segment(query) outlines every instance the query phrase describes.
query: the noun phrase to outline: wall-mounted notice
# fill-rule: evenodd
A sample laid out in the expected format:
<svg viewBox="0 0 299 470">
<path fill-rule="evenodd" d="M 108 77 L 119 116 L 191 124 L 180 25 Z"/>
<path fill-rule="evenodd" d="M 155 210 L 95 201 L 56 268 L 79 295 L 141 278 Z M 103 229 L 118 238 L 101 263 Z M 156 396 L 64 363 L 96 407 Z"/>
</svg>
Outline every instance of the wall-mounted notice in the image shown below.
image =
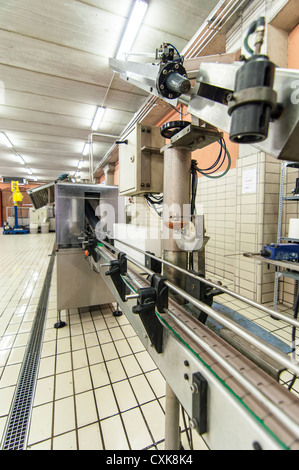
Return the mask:
<svg viewBox="0 0 299 470">
<path fill-rule="evenodd" d="M 255 168 L 247 169 L 248 170 L 243 170 L 242 177 L 242 194 L 245 194 L 256 193 L 257 181 L 257 171 L 256 166 Z"/>
</svg>

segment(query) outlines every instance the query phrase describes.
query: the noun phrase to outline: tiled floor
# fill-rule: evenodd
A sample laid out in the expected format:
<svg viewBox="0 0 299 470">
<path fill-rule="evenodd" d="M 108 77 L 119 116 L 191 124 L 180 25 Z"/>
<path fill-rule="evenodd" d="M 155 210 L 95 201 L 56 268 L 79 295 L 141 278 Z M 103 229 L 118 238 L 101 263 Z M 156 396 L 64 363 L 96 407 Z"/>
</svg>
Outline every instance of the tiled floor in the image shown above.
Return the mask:
<svg viewBox="0 0 299 470">
<path fill-rule="evenodd" d="M 124 316 L 114 317 L 112 313 L 115 306 L 110 305 L 62 312 L 62 318 L 68 324 L 59 330 L 53 327 L 57 319 L 56 302 L 56 271 L 54 266 L 37 381 L 28 435 L 27 449 L 46 449 L 107 449 L 164 449 L 165 381 L 141 343 L 138 337 Z M 4 235 L 0 234 L 1 281 L 0 288 L 0 442 L 4 432 L 32 324 L 55 239 L 55 234 Z M 230 296 L 223 295 L 220 302 L 228 305 L 287 342 L 291 340 L 291 328 L 283 322 L 275 320 L 238 300 L 232 300 Z M 206 449 L 203 441 L 193 432 L 193 444 L 195 449 Z M 182 441 L 184 448 L 189 449 L 186 432 L 182 432 Z M 181 426 L 184 431 L 184 423 L 181 417 Z M 294 393 L 299 393 L 295 384 Z M 283 380 L 291 380 L 287 375 Z"/>
<path fill-rule="evenodd" d="M 55 329 L 53 324 L 57 321 L 56 298 L 56 271 L 54 265 L 39 368 L 27 442 L 27 449 L 81 449 L 164 449 L 165 381 L 143 346 L 137 335 L 124 316 L 114 317 L 112 313 L 115 306 L 107 305 L 97 308 L 63 311 L 62 318 L 67 324 L 64 328 Z M 5 236 L 1 234 L 0 257 L 2 261 L 1 280 L 0 326 L 1 330 L 0 355 L 0 440 L 2 440 L 25 350 L 55 238 L 54 234 L 31 234 L 24 236 Z M 194 448 L 206 448 L 197 435 L 193 435 Z M 187 435 L 182 432 L 182 444 L 188 449 Z M 185 429 L 183 419 L 180 428 Z"/>
</svg>

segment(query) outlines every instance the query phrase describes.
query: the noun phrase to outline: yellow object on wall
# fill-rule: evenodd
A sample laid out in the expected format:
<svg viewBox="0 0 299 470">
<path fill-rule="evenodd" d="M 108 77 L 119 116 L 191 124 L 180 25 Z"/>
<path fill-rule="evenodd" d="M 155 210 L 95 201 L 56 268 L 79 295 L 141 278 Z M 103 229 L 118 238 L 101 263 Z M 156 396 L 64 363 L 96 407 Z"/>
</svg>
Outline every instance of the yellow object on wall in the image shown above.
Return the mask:
<svg viewBox="0 0 299 470">
<path fill-rule="evenodd" d="M 22 201 L 23 200 L 23 196 L 19 189 L 19 185 L 17 181 L 12 181 L 11 184 L 11 190 L 13 194 L 13 199 L 14 205 L 17 205 L 17 203 Z"/>
</svg>

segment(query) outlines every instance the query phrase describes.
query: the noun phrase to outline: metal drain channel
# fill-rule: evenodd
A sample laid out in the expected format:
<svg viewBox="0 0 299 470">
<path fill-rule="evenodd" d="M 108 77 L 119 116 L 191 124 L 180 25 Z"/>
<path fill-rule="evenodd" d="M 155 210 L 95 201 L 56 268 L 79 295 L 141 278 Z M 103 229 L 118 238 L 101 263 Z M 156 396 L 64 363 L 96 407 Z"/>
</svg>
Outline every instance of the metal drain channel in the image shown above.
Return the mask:
<svg viewBox="0 0 299 470">
<path fill-rule="evenodd" d="M 22 366 L 17 384 L 10 414 L 8 418 L 1 446 L 1 450 L 24 450 L 26 445 L 29 421 L 36 383 L 37 374 L 40 357 L 44 327 L 46 315 L 50 287 L 55 257 L 55 252 L 53 249 L 47 271 L 36 312 Z"/>
</svg>

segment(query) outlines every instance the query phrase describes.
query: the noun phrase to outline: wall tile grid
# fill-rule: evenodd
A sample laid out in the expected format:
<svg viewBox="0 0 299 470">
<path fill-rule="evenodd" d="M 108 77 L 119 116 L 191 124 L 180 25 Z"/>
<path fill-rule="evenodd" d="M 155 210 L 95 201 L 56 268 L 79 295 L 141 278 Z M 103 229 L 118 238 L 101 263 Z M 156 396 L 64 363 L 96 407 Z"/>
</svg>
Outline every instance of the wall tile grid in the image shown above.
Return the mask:
<svg viewBox="0 0 299 470">
<path fill-rule="evenodd" d="M 237 292 L 249 298 L 263 303 L 272 301 L 274 284 L 274 268 L 243 256 L 244 252 L 259 253 L 264 244 L 275 242 L 277 238 L 277 224 L 279 195 L 280 163 L 274 159 L 256 151 L 252 146 L 245 146 L 240 149 L 240 156 L 237 163 L 237 168 L 231 170 L 223 178 L 214 180 L 199 178 L 197 202 L 197 208 L 201 205 L 205 216 L 206 235 L 210 237 L 206 250 L 206 265 L 207 277 L 217 278 Z M 246 187 L 246 176 L 256 175 L 256 184 L 253 180 L 253 186 Z"/>
<path fill-rule="evenodd" d="M 236 207 L 235 203 L 236 199 L 236 170 L 232 169 L 223 179 L 214 180 L 203 177 L 199 178 L 196 203 L 197 211 L 204 213 L 205 221 L 206 234 L 209 238 L 206 248 L 206 274 L 208 278 L 211 275 L 225 281 L 227 285 L 234 287 L 234 265 L 235 243 L 235 235 Z"/>
</svg>

